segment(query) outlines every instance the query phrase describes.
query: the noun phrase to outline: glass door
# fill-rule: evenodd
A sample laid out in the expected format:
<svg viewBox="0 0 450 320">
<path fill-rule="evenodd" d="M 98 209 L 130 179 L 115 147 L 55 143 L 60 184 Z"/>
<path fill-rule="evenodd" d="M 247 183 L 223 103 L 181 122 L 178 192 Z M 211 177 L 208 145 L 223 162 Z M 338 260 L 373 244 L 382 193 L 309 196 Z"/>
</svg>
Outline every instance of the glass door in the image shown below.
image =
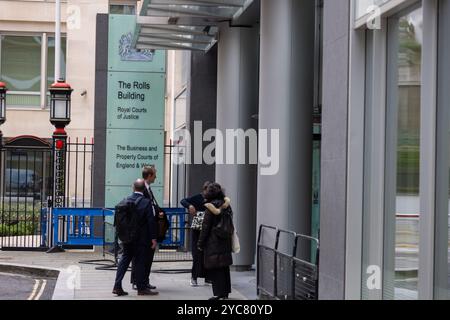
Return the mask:
<svg viewBox="0 0 450 320">
<path fill-rule="evenodd" d="M 383 299 L 389 299 L 409 300 L 418 298 L 419 244 L 420 198 L 420 153 L 421 93 L 423 21 L 422 8 L 417 6 L 388 19 L 388 36 L 387 45 L 388 49 L 387 78 L 386 148 L 385 198 L 384 263 Z"/>
</svg>

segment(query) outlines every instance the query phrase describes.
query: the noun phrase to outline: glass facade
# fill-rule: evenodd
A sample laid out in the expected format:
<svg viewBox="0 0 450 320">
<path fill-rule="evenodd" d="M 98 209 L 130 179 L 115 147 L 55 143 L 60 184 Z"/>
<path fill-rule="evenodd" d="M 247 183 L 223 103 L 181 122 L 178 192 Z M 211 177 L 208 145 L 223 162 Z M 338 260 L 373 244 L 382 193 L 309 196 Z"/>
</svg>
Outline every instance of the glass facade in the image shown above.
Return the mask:
<svg viewBox="0 0 450 320">
<path fill-rule="evenodd" d="M 391 0 L 359 0 L 355 1 L 355 18 L 358 19 L 365 16 L 365 15 L 369 13 L 373 10 L 372 7 L 375 6 L 381 6 L 386 3 L 390 1 Z"/>
<path fill-rule="evenodd" d="M 35 36 L 31 37 L 27 36 L 2 36 L 1 47 L 1 59 L 1 71 L 2 79 L 8 83 L 8 87 L 10 91 L 16 91 L 39 92 L 40 90 L 41 72 L 41 46 L 42 40 L 40 36 Z"/>
<path fill-rule="evenodd" d="M 421 84 L 422 42 L 422 9 L 418 8 L 408 13 L 390 19 L 388 26 L 388 80 L 388 84 L 398 84 L 388 88 L 388 116 L 392 115 L 396 121 L 386 122 L 396 127 L 390 129 L 397 144 L 386 150 L 387 162 L 395 159 L 388 155 L 393 152 L 396 156 L 395 163 L 390 164 L 396 173 L 386 171 L 386 182 L 395 186 L 395 195 L 388 192 L 385 196 L 386 205 L 385 210 L 385 264 L 384 299 L 418 299 L 419 242 L 420 196 L 420 158 Z M 391 167 L 387 163 L 386 168 Z"/>
<path fill-rule="evenodd" d="M 2 81 L 7 82 L 9 91 L 8 106 L 17 107 L 41 107 L 41 94 L 46 94 L 41 91 L 41 83 L 42 79 L 41 68 L 43 64 L 47 66 L 47 87 L 51 85 L 54 81 L 54 44 L 55 42 L 53 37 L 49 37 L 47 43 L 47 61 L 43 61 L 42 52 L 43 40 L 43 36 L 38 35 L 34 36 L 10 35 L 1 36 L 0 42 L 1 52 L 0 56 L 1 62 L 0 72 Z M 63 37 L 61 43 L 62 51 L 61 72 L 63 77 L 66 77 L 66 38 Z"/>
<path fill-rule="evenodd" d="M 365 95 L 363 199 L 361 285 L 361 298 L 366 299 L 417 299 L 419 283 L 420 201 L 420 175 L 422 72 L 423 9 L 417 5 L 384 20 L 382 30 L 366 30 L 364 47 L 365 51 Z M 379 68 L 379 64 L 386 65 L 386 72 Z M 376 269 L 380 271 L 377 279 Z"/>
<path fill-rule="evenodd" d="M 449 103 L 450 99 L 450 64 L 448 58 L 450 54 L 450 39 L 448 32 L 450 25 L 450 3 L 444 1 L 440 6 L 438 49 L 438 95 L 437 99 L 438 103 L 437 131 L 436 192 L 435 247 L 434 258 L 435 284 L 434 289 L 435 299 L 446 300 L 450 300 L 450 107 Z"/>
</svg>

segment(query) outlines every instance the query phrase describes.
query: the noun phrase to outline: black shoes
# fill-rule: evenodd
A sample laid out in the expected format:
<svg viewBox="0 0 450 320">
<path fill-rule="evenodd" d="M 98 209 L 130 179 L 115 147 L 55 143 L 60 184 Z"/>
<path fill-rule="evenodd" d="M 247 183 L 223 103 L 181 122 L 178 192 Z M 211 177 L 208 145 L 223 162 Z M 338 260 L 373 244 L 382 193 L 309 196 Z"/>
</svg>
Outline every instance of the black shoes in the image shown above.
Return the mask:
<svg viewBox="0 0 450 320">
<path fill-rule="evenodd" d="M 156 286 L 153 286 L 149 284 L 148 286 L 147 284 L 147 289 L 150 290 L 155 290 L 156 288 Z M 137 286 L 136 286 L 134 283 L 132 287 L 133 289 L 134 290 L 138 290 Z"/>
<path fill-rule="evenodd" d="M 228 299 L 228 295 L 224 296 L 216 296 L 208 299 L 211 300 L 226 300 Z"/>
<path fill-rule="evenodd" d="M 122 289 L 113 289 L 112 293 L 118 296 L 118 297 L 123 296 L 127 296 L 128 294 L 128 292 L 126 292 Z"/>
<path fill-rule="evenodd" d="M 143 290 L 138 290 L 138 296 L 154 296 L 159 294 L 158 292 L 149 290 L 150 289 L 147 289 Z"/>
</svg>

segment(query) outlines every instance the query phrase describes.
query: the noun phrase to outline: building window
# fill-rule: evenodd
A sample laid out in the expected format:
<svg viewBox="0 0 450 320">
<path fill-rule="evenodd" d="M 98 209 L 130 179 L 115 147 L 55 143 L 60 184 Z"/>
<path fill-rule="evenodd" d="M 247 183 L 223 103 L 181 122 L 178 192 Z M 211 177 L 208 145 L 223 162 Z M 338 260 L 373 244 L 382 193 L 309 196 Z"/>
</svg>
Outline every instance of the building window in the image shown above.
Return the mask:
<svg viewBox="0 0 450 320">
<path fill-rule="evenodd" d="M 42 36 L 1 36 L 1 78 L 8 84 L 9 93 L 8 106 L 31 106 L 40 107 L 41 74 L 41 56 Z"/>
<path fill-rule="evenodd" d="M 47 37 L 46 34 L 33 36 L 15 35 L 5 35 L 0 37 L 0 70 L 1 80 L 6 82 L 9 90 L 8 95 L 8 107 L 41 108 L 48 107 L 47 102 L 43 103 L 41 97 L 48 94 L 47 89 L 54 81 L 55 42 L 54 37 Z M 62 37 L 61 42 L 62 55 L 61 60 L 61 76 L 66 78 L 66 37 Z M 46 74 L 42 74 L 43 66 Z M 45 87 L 41 82 L 45 80 Z"/>
<path fill-rule="evenodd" d="M 378 30 L 365 30 L 365 50 L 365 95 L 363 196 L 361 294 L 362 299 L 418 299 L 418 291 L 420 222 L 421 126 L 422 69 L 423 10 L 418 4 L 382 20 L 382 28 Z"/>
<path fill-rule="evenodd" d="M 135 5 L 110 5 L 110 14 L 116 14 L 131 15 L 135 15 L 136 13 L 136 9 Z"/>
<path fill-rule="evenodd" d="M 386 184 L 396 186 L 392 193 L 386 190 L 385 201 L 385 227 L 384 290 L 383 295 L 385 299 L 418 299 L 419 245 L 420 192 L 420 151 L 421 93 L 423 21 L 422 8 L 419 8 L 388 19 L 388 29 L 387 114 L 387 139 L 394 141 L 390 149 L 387 143 L 386 158 Z M 391 167 L 395 172 L 389 172 Z"/>
</svg>

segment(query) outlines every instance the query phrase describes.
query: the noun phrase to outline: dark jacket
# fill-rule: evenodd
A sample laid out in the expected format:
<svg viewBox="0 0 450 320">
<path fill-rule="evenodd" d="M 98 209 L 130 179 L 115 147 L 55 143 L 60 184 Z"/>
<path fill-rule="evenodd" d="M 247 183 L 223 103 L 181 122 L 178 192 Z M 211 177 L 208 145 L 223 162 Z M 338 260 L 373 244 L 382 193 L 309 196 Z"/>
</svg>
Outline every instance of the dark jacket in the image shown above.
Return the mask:
<svg viewBox="0 0 450 320">
<path fill-rule="evenodd" d="M 137 244 L 151 246 L 152 240 L 157 238 L 157 233 L 156 224 L 155 220 L 153 216 L 152 205 L 149 199 L 147 199 L 141 195 L 136 193 L 134 193 L 126 199 L 136 202 L 139 198 L 136 209 L 136 214 L 138 214 L 140 223 L 140 227 L 138 233 L 138 237 Z"/>
<path fill-rule="evenodd" d="M 202 229 L 198 243 L 198 249 L 204 251 L 204 265 L 206 269 L 213 269 L 226 267 L 233 265 L 232 254 L 232 246 L 231 239 L 222 239 L 216 236 L 214 232 L 212 232 L 213 227 L 217 226 L 220 220 L 221 210 L 230 207 L 230 199 L 225 197 L 225 200 L 216 200 L 209 203 L 205 204 L 206 209 L 202 227 Z"/>
<path fill-rule="evenodd" d="M 152 214 L 153 214 L 156 225 L 157 234 L 157 238 L 156 238 L 158 242 L 162 242 L 164 241 L 166 237 L 167 231 L 170 227 L 170 223 L 168 218 L 164 211 L 159 205 L 155 198 L 153 193 L 151 189 L 151 187 L 150 186 L 148 190 L 146 187 L 143 193 L 144 193 L 144 198 L 149 199 L 152 204 Z M 162 211 L 163 215 L 161 217 L 160 214 Z"/>
<path fill-rule="evenodd" d="M 146 187 L 143 193 L 145 198 L 150 200 L 152 205 L 153 214 L 155 217 L 158 213 L 159 215 L 159 207 L 156 202 L 156 198 L 155 200 L 154 197 L 153 192 L 152 195 Z"/>
<path fill-rule="evenodd" d="M 206 202 L 202 194 L 200 194 L 181 200 L 181 204 L 184 208 L 188 209 L 190 205 L 194 206 L 197 211 L 199 211 L 203 212 L 206 210 L 205 205 Z"/>
</svg>

